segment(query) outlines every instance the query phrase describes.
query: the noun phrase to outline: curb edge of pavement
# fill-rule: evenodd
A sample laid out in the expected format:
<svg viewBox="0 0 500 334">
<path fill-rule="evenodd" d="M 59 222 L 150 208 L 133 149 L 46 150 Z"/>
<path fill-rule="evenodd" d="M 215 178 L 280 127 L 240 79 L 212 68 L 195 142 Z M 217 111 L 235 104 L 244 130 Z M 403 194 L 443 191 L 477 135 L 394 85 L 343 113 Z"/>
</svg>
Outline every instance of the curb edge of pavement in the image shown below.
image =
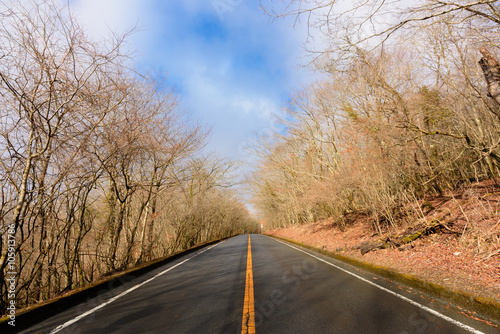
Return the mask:
<svg viewBox="0 0 500 334">
<path fill-rule="evenodd" d="M 146 262 L 139 265 L 122 271 L 116 272 L 98 282 L 75 289 L 64 295 L 58 296 L 38 304 L 35 304 L 17 311 L 15 317 L 16 323 L 15 327 L 8 325 L 10 318 L 6 315 L 0 318 L 0 333 L 7 333 L 11 331 L 15 333 L 33 326 L 42 321 L 60 312 L 96 297 L 128 282 L 124 277 L 131 277 L 135 278 L 147 273 L 173 261 L 178 258 L 196 251 L 207 246 L 211 245 L 235 236 L 231 236 L 202 243 L 182 251 L 176 252 L 164 257 Z"/>
<path fill-rule="evenodd" d="M 492 299 L 474 295 L 461 291 L 448 288 L 438 284 L 426 281 L 413 275 L 404 274 L 389 268 L 362 261 L 333 252 L 322 249 L 293 240 L 268 234 L 264 235 L 277 239 L 288 242 L 321 254 L 331 257 L 340 261 L 368 271 L 388 279 L 393 280 L 411 287 L 419 289 L 432 296 L 442 298 L 458 306 L 466 308 L 471 311 L 477 312 L 480 315 L 489 317 L 500 325 L 500 303 Z"/>
</svg>

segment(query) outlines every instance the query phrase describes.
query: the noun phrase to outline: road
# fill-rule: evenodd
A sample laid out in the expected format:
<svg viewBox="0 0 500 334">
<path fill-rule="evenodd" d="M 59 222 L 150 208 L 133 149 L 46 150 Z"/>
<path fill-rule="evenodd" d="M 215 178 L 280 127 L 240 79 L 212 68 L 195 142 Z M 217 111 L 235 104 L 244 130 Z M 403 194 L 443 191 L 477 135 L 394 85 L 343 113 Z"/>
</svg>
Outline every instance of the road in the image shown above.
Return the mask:
<svg viewBox="0 0 500 334">
<path fill-rule="evenodd" d="M 149 274 L 132 280 L 102 296 L 52 317 L 22 333 L 252 333 L 396 333 L 400 334 L 419 333 L 496 333 L 494 329 L 484 324 L 454 313 L 441 304 L 426 297 L 420 297 L 388 281 L 339 262 L 262 235 L 240 235 L 180 258 Z"/>
</svg>

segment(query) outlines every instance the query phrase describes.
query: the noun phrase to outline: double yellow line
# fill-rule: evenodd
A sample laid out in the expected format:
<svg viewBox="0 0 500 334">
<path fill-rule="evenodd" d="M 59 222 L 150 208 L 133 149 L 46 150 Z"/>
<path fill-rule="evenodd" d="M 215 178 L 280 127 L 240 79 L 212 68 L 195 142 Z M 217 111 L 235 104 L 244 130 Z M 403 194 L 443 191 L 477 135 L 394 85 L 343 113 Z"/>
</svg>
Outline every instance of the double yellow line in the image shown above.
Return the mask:
<svg viewBox="0 0 500 334">
<path fill-rule="evenodd" d="M 246 278 L 245 291 L 243 312 L 242 325 L 242 334 L 256 334 L 255 323 L 255 317 L 254 296 L 253 277 L 252 264 L 251 243 L 251 239 L 249 234 L 248 243 L 248 250 L 247 261 Z"/>
</svg>

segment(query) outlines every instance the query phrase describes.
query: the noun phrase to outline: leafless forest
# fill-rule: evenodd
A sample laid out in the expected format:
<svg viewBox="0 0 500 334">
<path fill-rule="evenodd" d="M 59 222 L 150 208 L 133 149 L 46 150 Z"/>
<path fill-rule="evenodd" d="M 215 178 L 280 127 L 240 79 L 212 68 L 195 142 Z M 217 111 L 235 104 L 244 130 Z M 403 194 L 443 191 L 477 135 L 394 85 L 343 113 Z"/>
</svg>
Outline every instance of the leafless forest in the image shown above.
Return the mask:
<svg viewBox="0 0 500 334">
<path fill-rule="evenodd" d="M 48 299 L 65 291 L 88 284 L 107 274 L 190 247 L 198 243 L 239 233 L 255 225 L 232 187 L 235 162 L 202 153 L 208 131 L 183 113 L 176 94 L 162 83 L 134 71 L 133 60 L 124 48 L 127 36 L 112 35 L 107 41 L 97 43 L 90 40 L 68 10 L 49 1 L 21 1 L 0 3 L 0 96 L 1 102 L 0 125 L 0 229 L 2 236 L 0 243 L 0 309 L 5 312 L 7 300 L 6 272 L 10 256 L 7 234 L 15 231 L 16 308 Z"/>
<path fill-rule="evenodd" d="M 93 42 L 67 9 L 47 0 L 0 2 L 0 189 L 0 310 L 6 311 L 8 285 L 5 279 L 10 257 L 8 234 L 15 230 L 16 297 L 19 308 L 94 282 L 105 275 L 213 239 L 240 233 L 256 226 L 233 186 L 236 162 L 203 153 L 209 130 L 184 114 L 176 93 L 153 75 L 135 73 L 133 59 L 126 49 L 127 36 L 111 35 L 107 41 Z M 254 173 L 248 179 L 255 208 L 261 213 L 268 227 L 280 227 L 332 217 L 341 225 L 347 224 L 352 213 L 367 215 L 375 233 L 421 214 L 420 200 L 481 180 L 498 178 L 500 169 L 500 68 L 495 58 L 500 56 L 500 5 L 498 0 L 458 1 L 331 1 L 311 0 L 261 1 L 262 7 L 272 18 L 291 17 L 308 25 L 311 34 L 306 44 L 311 60 L 308 66 L 318 72 L 320 80 L 296 93 L 281 115 L 281 123 L 268 136 L 257 138 L 250 148 L 260 159 Z M 500 234 L 491 230 L 480 240 L 500 246 Z"/>
<path fill-rule="evenodd" d="M 422 207 L 416 202 L 426 196 L 440 195 L 472 182 L 498 177 L 500 162 L 500 106 L 499 91 L 500 69 L 495 59 L 500 53 L 500 3 L 492 0 L 468 1 L 349 1 L 289 1 L 260 1 L 263 7 L 271 17 L 291 16 L 308 24 L 311 32 L 307 46 L 313 59 L 309 65 L 322 74 L 322 79 L 298 92 L 282 116 L 282 126 L 266 137 L 257 139 L 251 149 L 262 159 L 255 173 L 250 179 L 255 204 L 265 215 L 268 226 L 280 227 L 310 222 L 333 216 L 340 226 L 348 222 L 354 212 L 369 216 L 375 232 L 395 225 L 407 218 L 421 215 Z M 500 244 L 498 232 L 484 237 L 485 242 Z"/>
</svg>

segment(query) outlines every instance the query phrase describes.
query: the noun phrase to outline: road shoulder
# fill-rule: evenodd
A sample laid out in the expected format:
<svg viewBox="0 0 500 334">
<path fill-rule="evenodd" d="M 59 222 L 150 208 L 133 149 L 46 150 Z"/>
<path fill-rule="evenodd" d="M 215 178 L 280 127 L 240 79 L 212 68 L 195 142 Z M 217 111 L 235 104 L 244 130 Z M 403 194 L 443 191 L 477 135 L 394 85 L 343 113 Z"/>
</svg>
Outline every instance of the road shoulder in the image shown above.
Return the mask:
<svg viewBox="0 0 500 334">
<path fill-rule="evenodd" d="M 413 275 L 399 272 L 391 268 L 367 261 L 365 261 L 327 250 L 324 247 L 320 248 L 295 240 L 271 234 L 265 234 L 271 237 L 295 245 L 302 249 L 312 251 L 323 256 L 329 257 L 364 271 L 375 274 L 389 283 L 395 285 L 397 289 L 404 290 L 408 293 L 415 294 L 418 298 L 430 300 L 431 305 L 435 299 L 446 302 L 446 308 L 453 309 L 455 312 L 475 321 L 500 329 L 500 305 L 494 300 L 489 299 L 476 296 L 458 290 L 454 290 L 436 283 L 423 280 Z"/>
</svg>

